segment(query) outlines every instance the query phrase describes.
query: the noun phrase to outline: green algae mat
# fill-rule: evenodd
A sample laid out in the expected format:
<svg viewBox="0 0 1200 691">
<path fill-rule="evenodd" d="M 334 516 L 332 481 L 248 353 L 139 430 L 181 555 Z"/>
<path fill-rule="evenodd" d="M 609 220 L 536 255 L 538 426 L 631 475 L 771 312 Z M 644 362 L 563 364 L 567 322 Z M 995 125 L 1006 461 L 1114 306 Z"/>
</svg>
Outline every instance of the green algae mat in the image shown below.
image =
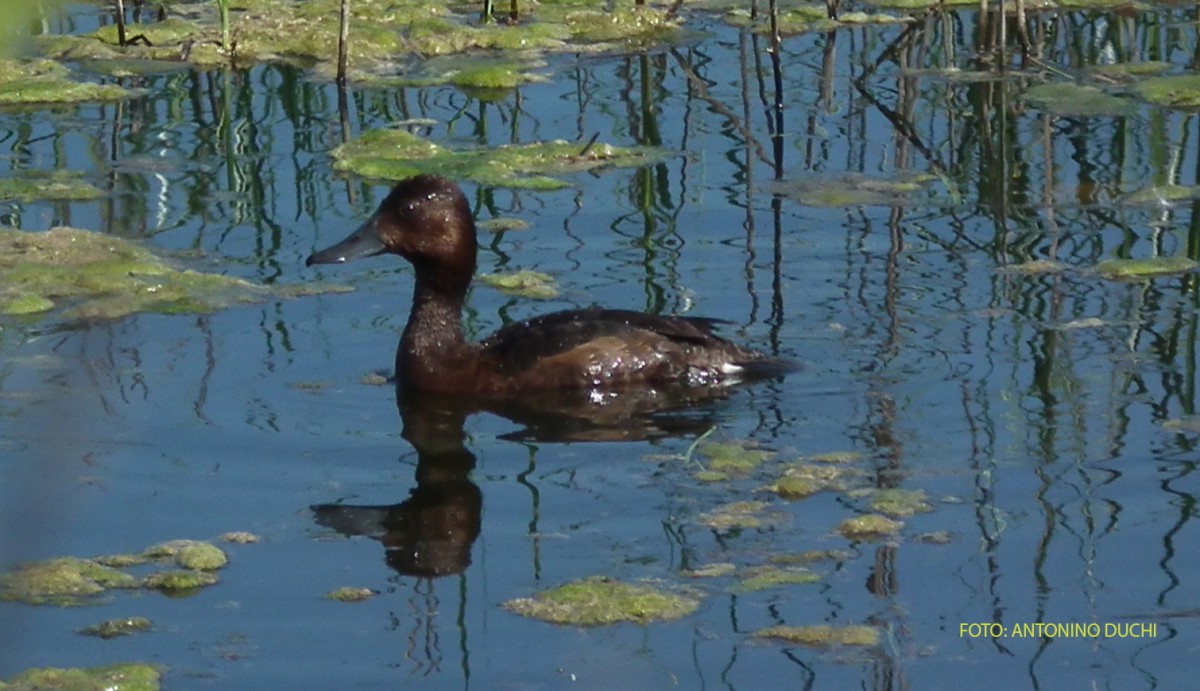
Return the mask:
<svg viewBox="0 0 1200 691">
<path fill-rule="evenodd" d="M 43 233 L 0 229 L 0 271 L 5 276 L 0 288 L 0 315 L 39 315 L 61 308 L 67 319 L 114 319 L 138 312 L 154 312 L 167 314 L 212 312 L 232 305 L 321 292 L 345 291 L 350 289 L 325 285 L 268 287 L 237 278 L 176 267 L 139 245 L 127 240 L 79 229 L 61 227 Z"/>
</svg>

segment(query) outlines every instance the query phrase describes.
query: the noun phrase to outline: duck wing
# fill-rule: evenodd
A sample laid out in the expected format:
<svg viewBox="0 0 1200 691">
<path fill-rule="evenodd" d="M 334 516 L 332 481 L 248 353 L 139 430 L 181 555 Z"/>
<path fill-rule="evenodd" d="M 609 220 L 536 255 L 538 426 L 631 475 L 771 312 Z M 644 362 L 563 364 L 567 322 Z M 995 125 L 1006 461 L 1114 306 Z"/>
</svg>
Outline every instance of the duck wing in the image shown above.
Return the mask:
<svg viewBox="0 0 1200 691">
<path fill-rule="evenodd" d="M 710 372 L 719 378 L 722 368 L 732 364 L 762 360 L 765 356 L 718 338 L 712 330 L 723 321 L 709 318 L 652 315 L 628 310 L 588 309 L 557 312 L 505 326 L 480 343 L 482 351 L 493 363 L 498 373 L 521 382 L 520 388 L 569 388 L 626 384 L 636 382 L 663 382 L 685 379 L 699 371 Z"/>
</svg>

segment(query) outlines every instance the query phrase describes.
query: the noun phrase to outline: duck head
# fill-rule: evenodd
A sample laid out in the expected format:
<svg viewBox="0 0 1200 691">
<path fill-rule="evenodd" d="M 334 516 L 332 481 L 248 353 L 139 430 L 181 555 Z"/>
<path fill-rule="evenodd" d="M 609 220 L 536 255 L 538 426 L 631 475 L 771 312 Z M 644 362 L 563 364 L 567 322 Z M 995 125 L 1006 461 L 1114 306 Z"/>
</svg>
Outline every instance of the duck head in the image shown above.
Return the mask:
<svg viewBox="0 0 1200 691">
<path fill-rule="evenodd" d="M 313 254 L 307 258 L 306 265 L 340 263 L 387 253 L 401 255 L 416 268 L 418 285 L 436 290 L 465 291 L 474 273 L 477 247 L 474 221 L 466 197 L 453 181 L 434 175 L 420 175 L 402 181 L 395 186 L 373 214 L 360 227 L 339 243 Z"/>
</svg>

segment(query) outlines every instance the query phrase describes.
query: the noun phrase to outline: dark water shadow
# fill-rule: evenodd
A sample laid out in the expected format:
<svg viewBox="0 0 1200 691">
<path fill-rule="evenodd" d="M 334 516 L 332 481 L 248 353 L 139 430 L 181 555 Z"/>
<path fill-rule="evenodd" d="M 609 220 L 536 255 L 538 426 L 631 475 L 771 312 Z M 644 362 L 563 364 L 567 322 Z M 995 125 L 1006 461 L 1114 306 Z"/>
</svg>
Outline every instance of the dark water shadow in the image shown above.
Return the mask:
<svg viewBox="0 0 1200 691">
<path fill-rule="evenodd" d="M 476 457 L 466 446 L 465 420 L 476 412 L 488 412 L 513 421 L 521 428 L 498 438 L 514 442 L 624 442 L 699 435 L 712 428 L 721 419 L 720 410 L 736 388 L 643 388 L 620 392 L 557 392 L 492 401 L 467 400 L 460 397 L 425 394 L 397 389 L 397 407 L 402 423 L 402 436 L 417 451 L 416 484 L 405 500 L 389 505 L 322 504 L 311 506 L 316 523 L 346 536 L 368 536 L 384 545 L 386 564 L 401 575 L 434 578 L 462 573 L 471 565 L 471 548 L 481 531 L 482 491 L 469 477 L 476 464 Z"/>
</svg>

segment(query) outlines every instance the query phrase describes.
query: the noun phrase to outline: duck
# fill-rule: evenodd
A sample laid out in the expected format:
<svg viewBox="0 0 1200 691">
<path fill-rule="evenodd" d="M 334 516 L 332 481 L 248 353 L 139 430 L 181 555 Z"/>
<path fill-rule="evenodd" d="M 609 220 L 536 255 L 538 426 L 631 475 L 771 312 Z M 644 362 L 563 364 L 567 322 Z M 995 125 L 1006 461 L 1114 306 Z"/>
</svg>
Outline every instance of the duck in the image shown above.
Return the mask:
<svg viewBox="0 0 1200 691">
<path fill-rule="evenodd" d="M 411 310 L 396 351 L 395 380 L 397 387 L 412 391 L 486 398 L 552 391 L 612 392 L 633 387 L 718 387 L 753 379 L 779 376 L 796 367 L 790 362 L 726 340 L 714 333 L 724 321 L 702 317 L 657 315 L 622 309 L 590 308 L 560 311 L 508 324 L 476 344 L 465 339 L 461 312 L 477 266 L 476 225 L 466 197 L 455 181 L 427 173 L 398 182 L 366 221 L 345 239 L 308 257 L 305 265 L 338 264 L 383 254 L 396 254 L 410 262 L 416 275 Z"/>
</svg>

